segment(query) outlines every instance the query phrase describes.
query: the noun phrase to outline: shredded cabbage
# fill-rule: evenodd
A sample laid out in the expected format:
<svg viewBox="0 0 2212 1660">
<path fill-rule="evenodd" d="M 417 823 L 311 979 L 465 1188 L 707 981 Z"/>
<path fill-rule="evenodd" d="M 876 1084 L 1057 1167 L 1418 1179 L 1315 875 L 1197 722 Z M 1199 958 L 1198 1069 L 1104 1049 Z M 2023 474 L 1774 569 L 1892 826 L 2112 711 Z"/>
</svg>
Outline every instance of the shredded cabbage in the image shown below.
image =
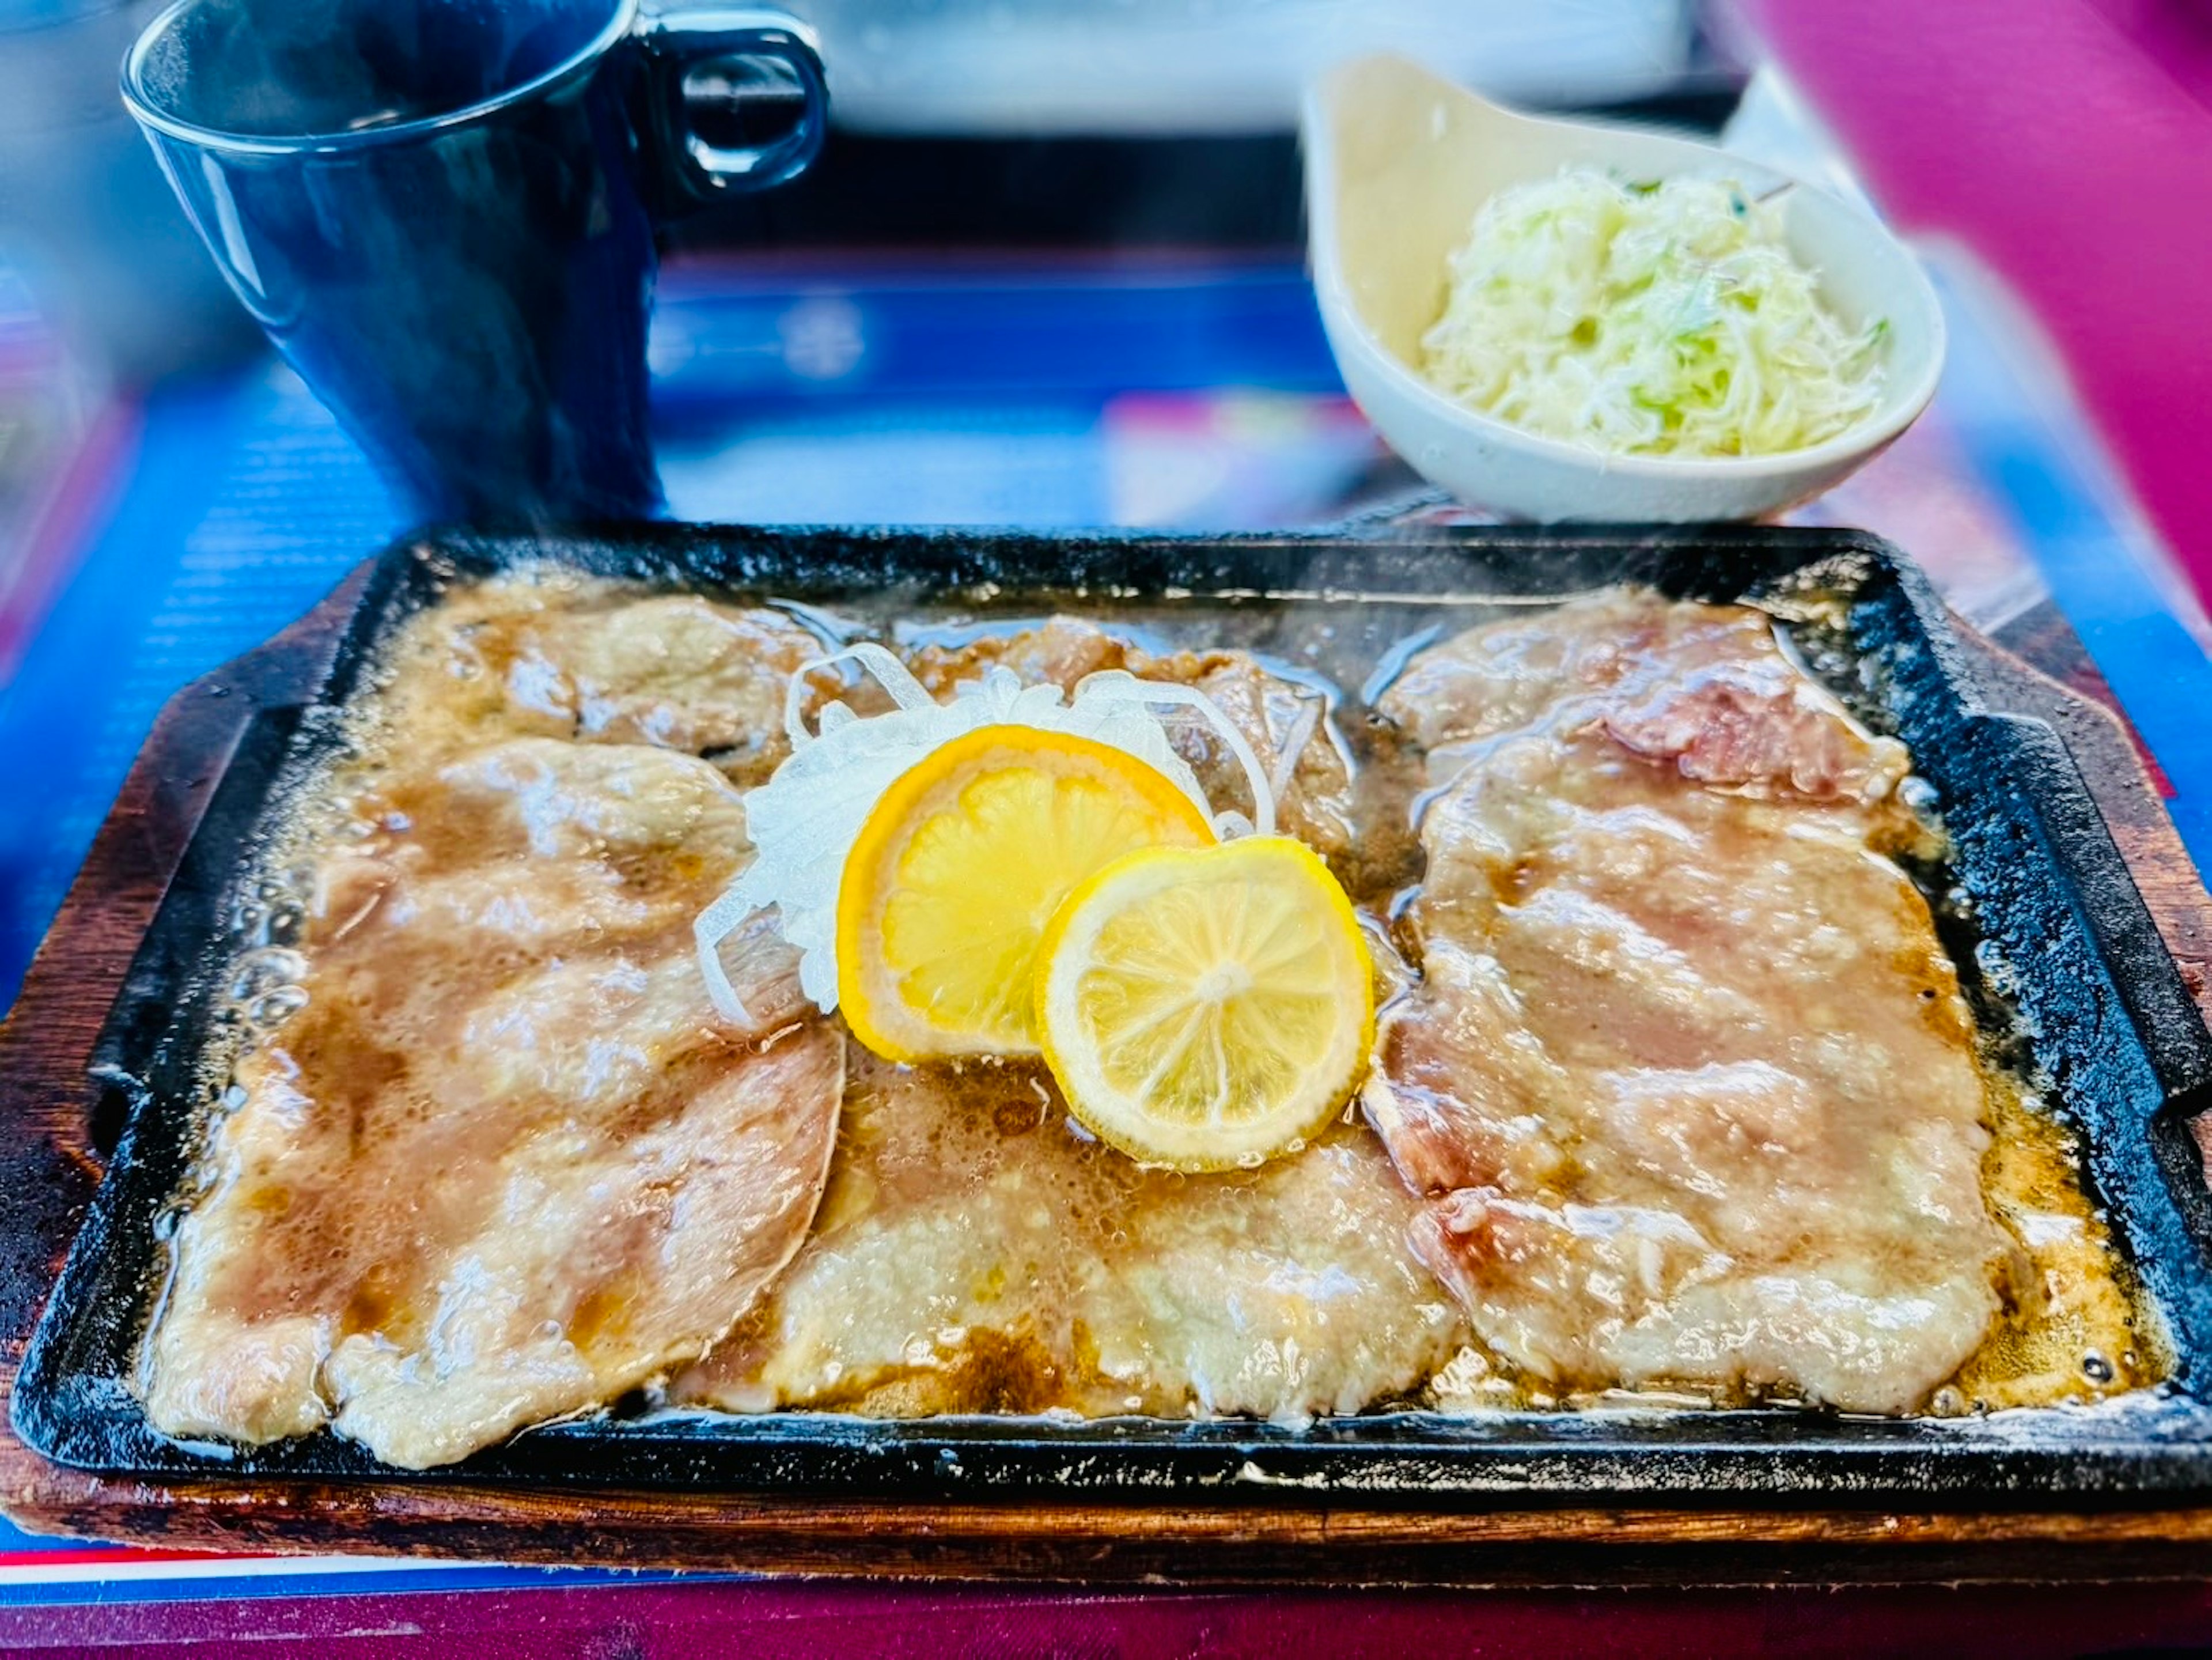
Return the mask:
<svg viewBox="0 0 2212 1660">
<path fill-rule="evenodd" d="M 1507 190 L 1484 204 L 1449 265 L 1449 293 L 1442 315 L 1424 337 L 1425 377 L 1449 395 L 1525 429 L 1619 454 L 1762 455 L 1813 446 L 1842 432 L 1872 412 L 1881 390 L 1883 321 L 1853 332 L 1821 303 L 1814 273 L 1797 264 L 1784 245 L 1780 210 L 1724 181 L 1674 177 L 1655 185 L 1625 184 L 1595 170 L 1570 168 L 1553 179 Z"/>
</svg>

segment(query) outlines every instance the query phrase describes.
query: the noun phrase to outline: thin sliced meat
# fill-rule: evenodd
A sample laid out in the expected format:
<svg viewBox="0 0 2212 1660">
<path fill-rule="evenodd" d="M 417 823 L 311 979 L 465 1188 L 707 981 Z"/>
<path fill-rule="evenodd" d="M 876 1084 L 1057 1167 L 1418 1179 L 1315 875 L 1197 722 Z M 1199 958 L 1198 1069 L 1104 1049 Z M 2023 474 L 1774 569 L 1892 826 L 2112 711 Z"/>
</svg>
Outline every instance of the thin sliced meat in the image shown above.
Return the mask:
<svg viewBox="0 0 2212 1660">
<path fill-rule="evenodd" d="M 1421 821 L 1429 872 L 1407 922 L 1420 943 L 1421 982 L 1385 1012 L 1364 1104 L 1408 1186 L 1428 1201 L 1411 1238 L 1494 1352 L 1555 1389 L 1663 1383 L 1812 1399 L 1853 1410 L 1911 1411 L 1975 1353 L 1996 1312 L 2010 1250 L 1981 1192 L 1986 1108 L 1970 1018 L 1922 897 L 1881 848 L 1911 839 L 1892 789 L 1904 751 L 1863 732 L 1786 660 L 1756 613 L 1612 596 L 1450 641 L 1412 665 L 1389 705 L 1435 743 L 1429 761 L 1443 787 Z"/>
<path fill-rule="evenodd" d="M 1530 1030 L 1521 995 L 1494 958 L 1437 939 L 1425 952 L 1418 996 L 1419 1019 L 1401 1018 L 1395 1007 L 1378 1031 L 1376 1069 L 1363 1098 L 1367 1117 L 1384 1140 L 1408 1189 L 1423 1197 L 1509 1183 L 1519 1191 L 1544 1191 L 1571 1174 L 1565 1125 L 1553 1126 L 1553 1111 L 1577 1084 Z"/>
<path fill-rule="evenodd" d="M 1041 1073 L 1024 1066 L 896 1068 L 856 1051 L 836 1176 L 814 1235 L 753 1319 L 674 1388 L 678 1398 L 739 1410 L 847 1409 L 890 1415 L 1062 1408 L 1095 1414 L 1140 1412 L 1176 1417 L 1243 1414 L 1285 1420 L 1350 1411 L 1415 1392 L 1465 1341 L 1459 1315 L 1411 1252 L 1406 1232 L 1420 1211 L 1364 1127 L 1336 1127 L 1301 1155 L 1251 1171 L 1191 1177 L 1148 1170 L 1069 1130 L 1064 1108 Z"/>
<path fill-rule="evenodd" d="M 167 1433 L 259 1443 L 333 1425 L 405 1468 L 450 1462 L 524 1425 L 590 1409 L 699 1355 L 740 1319 L 801 1246 L 825 1183 L 842 1088 L 842 1038 L 800 1000 L 794 955 L 764 924 L 741 931 L 724 951 L 755 1024 L 738 1032 L 711 1016 L 690 948 L 689 917 L 748 857 L 737 792 L 706 762 L 662 750 L 522 739 L 458 755 L 428 774 L 386 778 L 362 804 L 366 832 L 326 861 L 303 939 L 305 1006 L 242 1056 L 172 1244 L 173 1281 L 149 1346 L 148 1416 Z"/>
<path fill-rule="evenodd" d="M 1090 673 L 1127 668 L 1135 646 L 1084 620 L 1055 616 L 1036 626 L 987 635 L 958 646 L 927 645 L 911 654 L 911 666 L 919 681 L 935 696 L 945 699 L 957 684 L 979 678 L 991 666 L 1005 666 L 1026 684 L 1052 684 L 1069 692 Z"/>
<path fill-rule="evenodd" d="M 763 778 L 784 753 L 785 692 L 791 675 L 825 650 L 818 638 L 781 613 L 757 609 L 740 611 L 686 594 L 639 599 L 605 611 L 560 611 L 526 619 L 505 642 L 504 685 L 510 705 L 559 723 L 579 738 L 597 742 L 642 743 L 696 753 L 714 752 L 728 764 Z"/>
<path fill-rule="evenodd" d="M 740 784 L 763 781 L 789 751 L 784 728 L 785 693 L 791 674 L 826 649 L 819 638 L 783 611 L 728 605 L 693 595 L 635 596 L 550 569 L 493 581 L 457 593 L 410 620 L 394 644 L 392 680 L 380 701 L 391 732 L 402 736 L 406 762 L 416 765 L 506 736 L 534 736 L 595 744 L 643 745 L 710 757 Z"/>
<path fill-rule="evenodd" d="M 1455 746 L 1534 725 L 1573 694 L 1604 690 L 1637 671 L 1641 655 L 1691 625 L 1694 608 L 1665 608 L 1626 589 L 1611 590 L 1463 632 L 1417 654 L 1404 667 L 1379 699 L 1378 709 L 1439 763 L 1451 764 Z M 1738 619 L 1718 620 L 1717 631 L 1725 634 L 1749 621 L 1741 613 Z"/>
<path fill-rule="evenodd" d="M 1778 656 L 1717 663 L 1686 672 L 1679 683 L 1651 691 L 1604 714 L 1604 730 L 1618 745 L 1646 759 L 1673 762 L 1685 779 L 1721 786 L 1765 786 L 1814 799 L 1877 799 L 1898 778 L 1902 757 L 1893 745 L 1880 745 L 1839 715 L 1832 699 Z"/>
<path fill-rule="evenodd" d="M 325 1369 L 338 1428 L 396 1466 L 417 1468 L 453 1461 L 522 1426 L 599 1405 L 700 1354 L 738 1321 L 801 1247 L 826 1179 L 842 1077 L 842 1037 L 812 1025 L 752 1055 L 711 1067 L 665 1104 L 633 1098 L 647 1120 L 629 1133 L 594 1134 L 570 1120 L 509 1150 L 483 1199 L 477 1231 L 453 1242 L 417 1271 L 435 1290 L 417 1343 L 403 1346 L 382 1330 L 355 1331 L 337 1341 Z"/>
<path fill-rule="evenodd" d="M 1907 766 L 1903 745 L 1864 733 L 1831 695 L 1802 673 L 1778 646 L 1771 618 L 1748 608 L 1667 601 L 1628 589 L 1609 589 L 1539 614 L 1472 629 L 1416 656 L 1382 699 L 1379 708 L 1429 753 L 1432 779 L 1441 783 L 1498 739 L 1538 728 L 1560 737 L 1596 723 L 1626 751 L 1672 763 L 1692 781 L 1827 800 L 1881 800 Z"/>
</svg>

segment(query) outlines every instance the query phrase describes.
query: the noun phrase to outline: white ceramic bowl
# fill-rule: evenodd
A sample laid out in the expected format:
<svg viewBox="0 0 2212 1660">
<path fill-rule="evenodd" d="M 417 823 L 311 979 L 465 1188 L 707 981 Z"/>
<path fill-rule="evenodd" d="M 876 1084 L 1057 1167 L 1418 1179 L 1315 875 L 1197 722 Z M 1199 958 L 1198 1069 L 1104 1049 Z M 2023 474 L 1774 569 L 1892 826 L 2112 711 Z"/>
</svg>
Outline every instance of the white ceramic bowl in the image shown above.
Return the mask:
<svg viewBox="0 0 2212 1660">
<path fill-rule="evenodd" d="M 1879 453 L 1916 418 L 1934 394 L 1944 353 L 1944 328 L 1936 295 L 1912 255 L 1870 215 L 1819 190 L 1708 145 L 1629 127 L 1528 118 L 1500 108 L 1401 57 L 1383 55 L 1347 63 L 1315 86 L 1305 106 L 1304 137 L 1311 261 L 1322 317 L 1339 368 L 1354 400 L 1385 440 L 1420 474 L 1467 502 L 1520 520 L 1680 522 L 1762 517 L 1818 495 Z M 1758 196 L 1793 183 L 1780 200 L 1788 243 L 1796 258 L 1819 272 L 1823 297 L 1847 325 L 1887 319 L 1884 386 L 1879 406 L 1857 426 L 1819 445 L 1774 456 L 1701 458 L 1614 455 L 1523 430 L 1461 404 L 1431 386 L 1418 372 L 1421 337 L 1443 311 L 1449 253 L 1464 240 L 1480 206 L 1506 187 L 1551 178 L 1568 165 L 1597 166 L 1637 180 L 1680 175 L 1731 178 Z"/>
</svg>

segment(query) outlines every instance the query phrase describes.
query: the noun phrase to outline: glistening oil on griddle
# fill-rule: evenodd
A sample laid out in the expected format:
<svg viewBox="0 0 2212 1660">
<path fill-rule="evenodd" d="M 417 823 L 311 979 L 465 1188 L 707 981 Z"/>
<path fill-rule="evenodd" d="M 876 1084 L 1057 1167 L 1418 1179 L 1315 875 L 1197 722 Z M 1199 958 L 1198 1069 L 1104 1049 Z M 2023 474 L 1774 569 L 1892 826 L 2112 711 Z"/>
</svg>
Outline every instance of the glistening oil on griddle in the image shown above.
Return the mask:
<svg viewBox="0 0 2212 1660">
<path fill-rule="evenodd" d="M 2200 1410 L 2187 1389 L 2202 1302 L 2201 1268 L 2166 1173 L 2147 1145 L 2151 1095 L 2174 1101 L 2203 1076 L 2202 1027 L 2180 1021 L 2170 964 L 2139 951 L 2148 927 L 2100 914 L 2095 936 L 2073 904 L 2084 861 L 2112 859 L 2109 845 L 2059 846 L 2026 791 L 2061 794 L 2051 816 L 2064 826 L 2074 802 L 2043 755 L 2008 756 L 1962 695 L 1939 617 L 1917 579 L 1864 538 L 1773 532 L 1631 537 L 1475 532 L 1413 547 L 1330 540 L 1051 539 L 659 531 L 554 551 L 599 573 L 761 597 L 782 596 L 866 621 L 889 569 L 900 613 L 983 624 L 1106 603 L 1115 622 L 1257 648 L 1342 685 L 1357 685 L 1391 643 L 1620 579 L 1711 599 L 1748 597 L 1786 611 L 1823 593 L 1861 712 L 1901 732 L 1930 777 L 1993 961 L 2015 975 L 2033 1053 L 2088 1137 L 2118 1229 L 2174 1329 L 2181 1387 L 2135 1395 L 2123 1411 L 2007 1413 L 2001 1420 L 1864 1423 L 1790 1411 L 1486 1415 L 1473 1421 L 1406 1411 L 1311 1426 L 944 1419 L 867 1423 L 808 1415 L 579 1423 L 524 1436 L 463 1466 L 477 1477 L 775 1487 L 830 1479 L 897 1490 L 1026 1492 L 1076 1469 L 1099 1493 L 1211 1486 L 1250 1466 L 1296 1476 L 1295 1494 L 1350 1489 L 1382 1501 L 1510 1487 L 1703 1495 L 1850 1490 L 2002 1493 L 2040 1481 L 2085 1492 L 2203 1480 L 2172 1435 Z M 17 1407 L 52 1452 L 109 1468 L 187 1468 L 205 1455 L 150 1438 L 119 1389 L 136 1331 L 68 1329 L 66 1281 Z M 134 1064 L 149 1085 L 130 1134 L 94 1224 L 112 1228 L 118 1253 L 72 1262 L 79 1281 L 132 1250 L 123 1213 L 174 1191 L 192 1104 L 140 1055 Z M 389 555 L 325 699 L 337 707 L 400 616 L 433 593 L 448 562 L 466 574 L 544 554 L 539 544 L 456 544 Z M 234 1458 L 231 1468 L 374 1473 L 357 1450 L 321 1436 Z M 2051 1389 L 2124 1387 L 2124 1347 L 2099 1380 L 2082 1347 L 2060 1343 Z M 1405 850 L 1381 845 L 1358 885 L 1379 894 L 1406 874 Z M 1005 1404 L 1042 1404 L 1005 1356 L 993 1383 Z M 257 800 L 222 828 L 234 862 L 264 806 Z M 2064 1154 L 2049 1146 L 2022 1191 L 2063 1172 Z M 1994 843 L 2017 850 L 1998 873 L 1978 867 Z M 1388 776 L 1389 757 L 1369 749 L 1362 781 Z M 1994 1371 L 1978 1381 L 1980 1398 L 2008 1387 Z M 1343 730 L 1358 749 L 1363 725 L 1349 708 Z M 330 741 L 311 717 L 309 744 Z"/>
</svg>

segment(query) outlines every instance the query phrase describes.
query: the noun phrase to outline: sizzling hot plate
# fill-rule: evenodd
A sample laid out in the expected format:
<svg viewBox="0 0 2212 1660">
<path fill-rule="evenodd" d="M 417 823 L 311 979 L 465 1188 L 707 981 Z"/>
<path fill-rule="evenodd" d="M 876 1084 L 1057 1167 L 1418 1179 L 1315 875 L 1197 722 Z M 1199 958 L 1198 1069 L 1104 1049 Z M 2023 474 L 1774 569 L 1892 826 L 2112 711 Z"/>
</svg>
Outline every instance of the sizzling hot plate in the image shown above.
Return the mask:
<svg viewBox="0 0 2212 1660">
<path fill-rule="evenodd" d="M 2089 1184 L 2169 1332 L 2176 1367 L 2168 1384 L 2093 1407 L 2027 1409 L 1967 1419 L 1865 1420 L 1784 1408 L 1443 1415 L 1407 1411 L 1323 1420 L 1303 1429 L 1247 1422 L 968 1417 L 889 1421 L 798 1412 L 751 1417 L 622 1411 L 537 1430 L 412 1481 L 852 1496 L 1253 1499 L 1419 1505 L 1560 1499 L 1834 1505 L 1911 1497 L 1984 1505 L 2212 1494 L 2212 1207 L 2187 1122 L 2212 1099 L 2212 1043 L 2070 759 L 2047 726 L 1983 708 L 1938 600 L 1902 555 L 1860 532 L 1750 527 L 1686 531 L 1460 529 L 1383 542 L 1340 535 L 1187 538 L 641 526 L 555 539 L 440 533 L 387 549 L 364 589 L 323 686 L 305 705 L 260 711 L 234 754 L 109 1018 L 95 1060 L 103 1117 L 121 1130 L 102 1183 L 26 1357 L 12 1403 L 18 1434 L 47 1458 L 113 1475 L 397 1478 L 358 1446 L 328 1433 L 251 1451 L 171 1441 L 150 1430 L 129 1383 L 161 1267 L 155 1226 L 190 1159 L 204 1091 L 193 1075 L 228 953 L 231 893 L 291 783 L 330 752 L 340 710 L 396 624 L 453 581 L 547 557 L 659 586 L 867 614 L 890 605 L 988 619 L 1063 610 L 1149 617 L 1202 614 L 1224 642 L 1294 656 L 1301 629 L 1323 629 L 1344 650 L 1625 580 L 1685 598 L 1769 602 L 1823 593 L 1848 601 L 1844 627 L 1796 630 L 1808 663 L 1868 720 L 1909 743 L 1952 839 L 1948 875 L 1969 903 L 1938 907 L 1939 924 L 1984 1018 L 2020 1046 L 2088 1145 Z"/>
</svg>

